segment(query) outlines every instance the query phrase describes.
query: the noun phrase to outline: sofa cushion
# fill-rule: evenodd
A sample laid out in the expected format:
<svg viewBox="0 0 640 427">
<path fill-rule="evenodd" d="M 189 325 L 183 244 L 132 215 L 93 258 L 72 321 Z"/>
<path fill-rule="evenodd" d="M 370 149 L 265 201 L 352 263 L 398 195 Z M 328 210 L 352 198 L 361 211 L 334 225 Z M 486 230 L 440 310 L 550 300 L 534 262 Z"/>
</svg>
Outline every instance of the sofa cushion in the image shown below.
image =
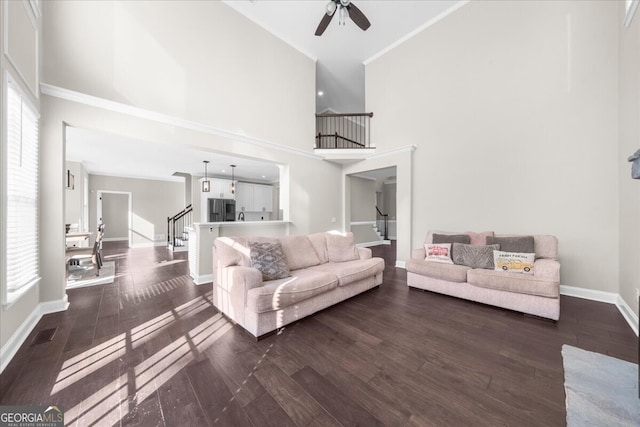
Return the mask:
<svg viewBox="0 0 640 427">
<path fill-rule="evenodd" d="M 480 287 L 518 293 L 534 295 L 553 298 L 559 298 L 559 283 L 554 281 L 543 280 L 535 276 L 525 275 L 524 274 L 482 269 L 473 269 L 467 273 L 467 282 L 472 285 Z"/>
<path fill-rule="evenodd" d="M 451 243 L 445 243 L 441 244 L 425 244 L 425 260 L 435 262 L 439 262 L 449 264 L 453 264 L 453 260 L 451 258 Z"/>
<path fill-rule="evenodd" d="M 467 244 L 454 243 L 452 253 L 453 257 L 453 261 L 455 264 L 468 266 L 474 268 L 494 269 L 493 255 L 493 251 L 501 248 L 497 244 L 493 245 L 479 246 Z"/>
<path fill-rule="evenodd" d="M 557 259 L 558 255 L 558 241 L 556 237 L 552 235 L 534 235 L 534 241 L 536 257 L 540 258 Z"/>
<path fill-rule="evenodd" d="M 333 274 L 338 278 L 338 286 L 345 286 L 365 278 L 374 276 L 384 271 L 384 260 L 381 258 L 370 258 L 360 260 L 348 261 L 337 263 L 330 262 L 330 263 L 323 264 L 310 268 L 316 271 L 321 271 Z"/>
<path fill-rule="evenodd" d="M 466 234 L 444 234 L 434 233 L 432 236 L 432 243 L 438 244 L 439 243 L 459 243 L 470 244 L 470 236 Z"/>
<path fill-rule="evenodd" d="M 359 258 L 358 252 L 356 248 L 353 233 L 350 232 L 345 234 L 347 235 L 328 233 L 326 235 L 327 249 L 328 257 L 330 262 L 341 262 L 355 260 Z"/>
<path fill-rule="evenodd" d="M 469 235 L 470 239 L 470 244 L 475 245 L 485 245 L 486 243 L 486 237 L 489 236 L 494 236 L 494 231 L 476 232 L 467 231 L 467 232 L 463 233 Z"/>
<path fill-rule="evenodd" d="M 291 272 L 291 276 L 287 278 L 283 279 L 266 282 L 263 286 L 251 289 L 247 293 L 247 309 L 259 313 L 281 309 L 298 303 L 329 291 L 336 288 L 338 283 L 337 277 L 330 273 L 308 269 L 304 269 Z"/>
<path fill-rule="evenodd" d="M 535 253 L 520 253 L 499 251 L 497 250 L 493 252 L 494 256 L 494 260 L 495 270 L 502 271 L 516 272 L 528 274 L 533 274 L 534 272 Z"/>
<path fill-rule="evenodd" d="M 326 233 L 315 233 L 307 236 L 315 251 L 319 259 L 321 264 L 324 263 L 329 262 L 328 254 L 327 249 Z"/>
<path fill-rule="evenodd" d="M 249 242 L 251 262 L 253 267 L 261 271 L 264 281 L 274 280 L 289 277 L 290 271 L 285 260 L 280 242 L 273 243 L 269 242 Z"/>
<path fill-rule="evenodd" d="M 279 239 L 286 262 L 290 270 L 296 270 L 320 264 L 320 260 L 310 240 L 306 236 L 300 235 L 293 235 L 279 238 Z"/>
<path fill-rule="evenodd" d="M 451 264 L 446 264 L 417 259 L 410 259 L 406 261 L 406 270 L 413 273 L 437 279 L 461 283 L 466 282 L 467 278 L 467 272 L 472 268 L 467 266 Z"/>
<path fill-rule="evenodd" d="M 506 237 L 500 236 L 487 236 L 486 241 L 486 245 L 499 244 L 500 246 L 500 250 L 505 252 L 528 253 L 535 253 L 534 242 L 534 236 L 510 236 Z"/>
</svg>

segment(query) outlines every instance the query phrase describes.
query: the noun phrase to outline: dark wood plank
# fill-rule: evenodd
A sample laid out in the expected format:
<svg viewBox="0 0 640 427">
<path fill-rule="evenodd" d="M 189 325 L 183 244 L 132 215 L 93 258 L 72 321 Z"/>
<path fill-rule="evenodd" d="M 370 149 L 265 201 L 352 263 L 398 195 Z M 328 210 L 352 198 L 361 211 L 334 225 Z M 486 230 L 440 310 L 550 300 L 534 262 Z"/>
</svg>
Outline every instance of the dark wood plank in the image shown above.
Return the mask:
<svg viewBox="0 0 640 427">
<path fill-rule="evenodd" d="M 340 423 L 345 426 L 381 426 L 384 424 L 368 412 L 349 396 L 326 379 L 309 367 L 307 367 L 294 374 L 292 378 L 305 389 L 304 390 L 312 396 Z"/>
<path fill-rule="evenodd" d="M 241 426 L 252 425 L 246 414 L 234 397 L 223 380 L 220 373 L 206 360 L 203 360 L 192 364 L 186 368 L 187 374 L 192 385 L 196 397 L 205 415 L 209 425 L 236 425 Z"/>
<path fill-rule="evenodd" d="M 103 254 L 115 262 L 118 275 L 113 284 L 67 291 L 71 305 L 67 311 L 43 316 L 0 377 L 0 405 L 59 404 L 65 408 L 65 420 L 71 425 L 169 426 L 178 424 L 248 426 L 276 425 L 335 426 L 364 423 L 394 426 L 466 425 L 490 426 L 501 425 L 533 426 L 565 424 L 564 379 L 561 350 L 564 343 L 638 363 L 638 340 L 614 305 L 561 296 L 561 319 L 556 323 L 485 305 L 428 292 L 407 289 L 406 271 L 395 267 L 395 245 L 372 247 L 373 254 L 385 258 L 384 284 L 289 326 L 282 332 L 259 341 L 221 317 L 211 304 L 211 285 L 195 286 L 188 275 L 187 253 L 172 253 L 163 248 L 129 248 L 118 242 L 105 242 Z M 59 328 L 52 341 L 30 347 L 31 338 L 39 331 L 54 327 Z"/>
</svg>

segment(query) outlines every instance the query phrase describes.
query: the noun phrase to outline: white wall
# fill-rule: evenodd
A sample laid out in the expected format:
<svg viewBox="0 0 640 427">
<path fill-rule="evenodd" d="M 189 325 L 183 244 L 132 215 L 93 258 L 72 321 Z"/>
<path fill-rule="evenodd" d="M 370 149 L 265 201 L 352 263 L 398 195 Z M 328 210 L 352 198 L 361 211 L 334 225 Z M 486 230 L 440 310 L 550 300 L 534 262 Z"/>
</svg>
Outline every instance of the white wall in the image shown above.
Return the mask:
<svg viewBox="0 0 640 427">
<path fill-rule="evenodd" d="M 617 110 L 618 4 L 609 1 L 571 2 L 472 2 L 366 66 L 367 111 L 375 111 L 375 146 L 386 150 L 401 144 L 416 144 L 413 162 L 412 246 L 420 245 L 428 229 L 495 231 L 510 233 L 547 233 L 559 236 L 562 284 L 617 293 L 618 273 L 618 199 Z M 401 193 L 403 182 L 398 178 L 398 234 L 403 220 Z"/>
<path fill-rule="evenodd" d="M 349 179 L 350 186 L 351 222 L 366 221 L 375 221 L 376 217 L 375 205 L 376 206 L 375 180 L 351 176 Z"/>
<path fill-rule="evenodd" d="M 56 86 L 165 114 L 305 149 L 313 146 L 315 115 L 315 63 L 221 2 L 203 1 L 119 2 L 110 1 L 76 2 L 49 0 L 44 3 L 44 82 Z M 286 130 L 282 128 L 283 119 L 287 122 Z"/>
<path fill-rule="evenodd" d="M 131 193 L 131 203 L 132 215 L 131 224 L 132 240 L 130 244 L 134 246 L 162 245 L 166 243 L 167 218 L 175 214 L 184 208 L 184 183 L 175 182 L 103 176 L 99 175 L 90 175 L 90 222 L 92 231 L 97 227 L 96 204 L 96 198 L 98 191 Z M 107 222 L 108 217 L 102 217 L 105 222 L 105 237 L 123 237 L 118 235 L 112 235 L 112 225 Z M 112 224 L 116 230 L 120 230 L 120 225 Z M 110 214 L 109 208 L 107 208 L 106 215 Z"/>
<path fill-rule="evenodd" d="M 104 237 L 105 241 L 114 240 L 128 240 L 129 232 L 129 195 L 120 193 L 102 193 L 102 223 L 105 224 Z M 167 202 L 165 198 L 158 200 L 159 201 Z M 164 239 L 160 241 L 166 242 L 166 235 Z M 173 187 L 171 190 L 175 190 Z M 168 216 L 173 214 L 168 214 Z"/>
<path fill-rule="evenodd" d="M 631 165 L 626 159 L 640 147 L 640 13 L 637 12 L 630 28 L 624 28 L 620 23 L 620 72 L 619 76 L 620 110 L 620 138 L 618 158 L 620 168 L 619 187 L 619 247 L 620 295 L 634 311 L 636 315 L 640 315 L 636 294 L 636 289 L 640 288 L 640 270 L 638 266 L 640 258 L 640 180 L 632 180 L 630 171 Z M 619 14 L 621 23 L 624 15 L 623 10 L 624 4 L 620 1 L 620 10 Z"/>
</svg>

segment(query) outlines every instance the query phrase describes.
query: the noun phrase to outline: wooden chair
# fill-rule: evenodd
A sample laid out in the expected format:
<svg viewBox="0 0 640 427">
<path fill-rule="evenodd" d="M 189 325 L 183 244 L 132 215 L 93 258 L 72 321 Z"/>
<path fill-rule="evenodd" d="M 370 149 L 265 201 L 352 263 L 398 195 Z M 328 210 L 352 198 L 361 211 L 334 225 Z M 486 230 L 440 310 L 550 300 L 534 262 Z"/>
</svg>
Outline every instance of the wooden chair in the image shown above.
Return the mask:
<svg viewBox="0 0 640 427">
<path fill-rule="evenodd" d="M 79 265 L 82 261 L 90 259 L 93 265 L 96 276 L 99 276 L 99 271 L 102 267 L 103 263 L 101 254 L 103 233 L 104 231 L 104 224 L 100 224 L 93 247 L 81 248 L 68 248 L 66 251 L 66 259 L 68 260 L 68 264 L 73 265 Z"/>
</svg>

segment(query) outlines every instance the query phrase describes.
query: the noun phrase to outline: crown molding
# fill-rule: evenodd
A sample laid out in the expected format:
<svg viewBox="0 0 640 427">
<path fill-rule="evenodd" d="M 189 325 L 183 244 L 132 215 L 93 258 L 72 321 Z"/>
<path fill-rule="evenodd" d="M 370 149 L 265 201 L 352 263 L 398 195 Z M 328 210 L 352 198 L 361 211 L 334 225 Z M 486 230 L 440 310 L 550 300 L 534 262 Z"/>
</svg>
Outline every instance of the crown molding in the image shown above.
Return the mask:
<svg viewBox="0 0 640 427">
<path fill-rule="evenodd" d="M 367 59 L 363 61 L 363 65 L 367 65 L 408 40 L 412 38 L 429 27 L 440 21 L 468 3 L 471 0 L 464 0 L 453 5 L 413 31 L 393 43 Z"/>
<path fill-rule="evenodd" d="M 230 131 L 201 123 L 121 103 L 44 83 L 40 83 L 40 90 L 45 95 L 97 108 L 172 126 L 242 142 L 268 149 L 276 150 L 318 160 L 323 158 L 312 153 L 284 145 Z"/>
</svg>

